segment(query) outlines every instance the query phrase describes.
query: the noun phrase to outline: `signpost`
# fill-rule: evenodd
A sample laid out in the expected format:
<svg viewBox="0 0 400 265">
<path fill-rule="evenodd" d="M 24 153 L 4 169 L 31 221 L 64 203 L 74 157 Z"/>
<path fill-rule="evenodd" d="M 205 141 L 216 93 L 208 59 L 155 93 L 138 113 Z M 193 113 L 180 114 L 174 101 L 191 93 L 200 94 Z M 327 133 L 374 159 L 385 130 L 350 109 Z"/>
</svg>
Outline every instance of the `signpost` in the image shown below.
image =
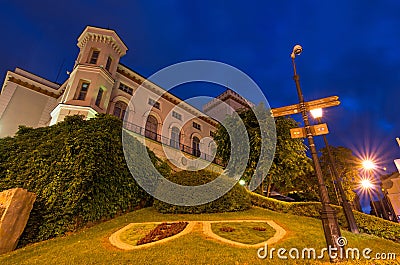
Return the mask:
<svg viewBox="0 0 400 265">
<path fill-rule="evenodd" d="M 340 103 L 338 96 L 331 96 L 325 98 L 304 102 L 305 110 L 307 112 L 311 110 L 320 108 L 320 109 L 329 107 L 338 106 Z M 300 104 L 295 104 L 291 105 L 278 108 L 271 109 L 271 113 L 273 117 L 277 117 L 290 115 L 295 114 L 301 114 L 301 109 Z M 313 136 L 325 135 L 329 133 L 329 131 L 326 123 L 322 124 L 318 124 L 309 127 Z M 291 136 L 293 138 L 306 138 L 306 129 L 303 127 L 300 128 L 294 128 L 290 130 Z M 398 137 L 397 139 L 400 146 L 400 141 Z"/>
<path fill-rule="evenodd" d="M 314 109 L 331 107 L 340 105 L 340 101 L 338 100 L 339 96 L 330 96 L 332 97 L 328 97 L 320 99 L 304 102 L 304 104 L 307 112 Z M 301 113 L 300 106 L 300 104 L 295 104 L 291 105 L 278 108 L 271 109 L 272 116 L 275 117 L 283 116 Z"/>
</svg>

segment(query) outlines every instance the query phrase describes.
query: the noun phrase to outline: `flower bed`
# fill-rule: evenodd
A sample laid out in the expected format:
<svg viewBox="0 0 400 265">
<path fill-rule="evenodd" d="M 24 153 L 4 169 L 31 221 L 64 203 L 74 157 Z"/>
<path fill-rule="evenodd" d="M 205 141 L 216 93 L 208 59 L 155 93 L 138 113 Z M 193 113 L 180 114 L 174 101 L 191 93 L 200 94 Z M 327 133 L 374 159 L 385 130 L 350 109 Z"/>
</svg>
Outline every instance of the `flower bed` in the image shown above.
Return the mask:
<svg viewBox="0 0 400 265">
<path fill-rule="evenodd" d="M 144 237 L 139 240 L 138 239 L 137 245 L 140 245 L 149 243 L 161 240 L 172 236 L 178 234 L 184 230 L 188 224 L 188 222 L 179 222 L 175 223 L 163 223 L 158 225 L 153 229 Z"/>
</svg>

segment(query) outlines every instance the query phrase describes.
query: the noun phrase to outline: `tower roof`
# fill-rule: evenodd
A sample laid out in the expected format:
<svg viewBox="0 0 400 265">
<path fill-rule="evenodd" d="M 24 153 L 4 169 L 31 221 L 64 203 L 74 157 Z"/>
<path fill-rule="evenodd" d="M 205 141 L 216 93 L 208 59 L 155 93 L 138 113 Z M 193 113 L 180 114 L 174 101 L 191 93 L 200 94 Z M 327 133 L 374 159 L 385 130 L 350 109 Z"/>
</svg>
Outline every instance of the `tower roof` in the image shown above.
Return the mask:
<svg viewBox="0 0 400 265">
<path fill-rule="evenodd" d="M 78 38 L 78 42 L 77 45 L 79 48 L 83 48 L 89 40 L 97 41 L 98 42 L 108 42 L 119 55 L 120 56 L 126 55 L 125 54 L 128 49 L 127 47 L 114 30 L 107 29 L 96 27 L 91 26 L 87 26 L 85 29 Z"/>
</svg>

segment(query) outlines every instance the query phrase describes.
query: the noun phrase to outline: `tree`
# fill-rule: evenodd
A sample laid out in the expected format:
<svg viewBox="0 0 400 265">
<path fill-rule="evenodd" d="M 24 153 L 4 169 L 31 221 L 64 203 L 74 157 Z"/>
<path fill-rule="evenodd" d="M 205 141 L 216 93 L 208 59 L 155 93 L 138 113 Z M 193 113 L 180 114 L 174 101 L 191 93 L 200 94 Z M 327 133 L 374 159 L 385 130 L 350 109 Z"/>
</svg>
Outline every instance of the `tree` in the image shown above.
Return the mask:
<svg viewBox="0 0 400 265">
<path fill-rule="evenodd" d="M 339 175 L 339 179 L 342 185 L 348 201 L 353 201 L 356 195 L 354 191 L 356 183 L 359 177 L 358 175 L 359 159 L 353 155 L 352 151 L 348 148 L 339 146 L 340 147 L 329 146 L 335 165 L 337 171 Z M 339 205 L 341 200 L 339 192 L 335 187 L 335 183 L 336 181 L 329 161 L 328 152 L 326 146 L 318 151 L 322 154 L 319 159 L 325 182 L 325 184 L 327 187 L 331 203 Z"/>
<path fill-rule="evenodd" d="M 279 117 L 275 119 L 277 136 L 277 145 L 274 160 L 266 180 L 268 185 L 267 192 L 267 196 L 272 188 L 283 194 L 294 193 L 301 194 L 301 196 L 310 199 L 314 199 L 318 197 L 317 188 L 317 181 L 312 172 L 314 172 L 311 159 L 306 156 L 307 147 L 304 143 L 304 139 L 292 139 L 290 135 L 290 129 L 298 127 L 299 125 L 292 117 Z"/>
<path fill-rule="evenodd" d="M 306 147 L 303 139 L 291 139 L 290 134 L 290 129 L 298 126 L 298 124 L 293 118 L 285 117 L 275 118 L 276 130 L 276 150 L 271 167 L 264 182 L 267 186 L 267 196 L 272 187 L 282 193 L 286 193 L 296 191 L 308 192 L 312 186 L 309 179 L 310 175 L 313 170 L 310 159 L 306 155 Z M 253 175 L 259 159 L 261 151 L 261 133 L 259 123 L 252 109 L 239 111 L 239 115 L 245 125 L 250 144 L 250 153 L 246 168 L 242 178 L 248 182 Z M 225 163 L 229 162 L 231 147 L 229 135 L 226 129 L 220 124 L 214 138 L 217 144 L 217 156 Z M 264 115 L 257 115 L 268 119 L 268 113 L 263 105 L 259 105 L 253 110 L 258 114 L 262 113 Z M 268 139 L 272 139 L 272 128 L 267 128 L 268 132 L 264 132 Z M 273 153 L 274 143 L 269 143 L 267 147 L 268 152 Z M 235 124 L 233 117 L 229 117 L 224 121 L 229 124 Z M 259 191 L 261 194 L 264 189 L 261 184 Z M 273 157 L 265 157 L 268 159 Z"/>
</svg>

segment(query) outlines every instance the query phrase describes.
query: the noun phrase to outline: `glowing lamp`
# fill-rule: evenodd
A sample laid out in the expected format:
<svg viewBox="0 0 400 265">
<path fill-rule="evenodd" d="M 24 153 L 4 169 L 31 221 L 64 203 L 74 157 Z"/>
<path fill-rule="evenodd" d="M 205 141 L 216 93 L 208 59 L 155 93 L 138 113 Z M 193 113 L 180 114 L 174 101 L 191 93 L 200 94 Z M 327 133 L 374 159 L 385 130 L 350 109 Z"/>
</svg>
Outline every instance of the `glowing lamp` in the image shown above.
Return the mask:
<svg viewBox="0 0 400 265">
<path fill-rule="evenodd" d="M 312 114 L 313 118 L 318 119 L 316 118 L 320 118 L 324 115 L 323 114 L 322 108 L 316 108 L 318 109 L 314 109 L 310 110 L 311 114 Z"/>
<path fill-rule="evenodd" d="M 376 167 L 376 166 L 374 162 L 370 160 L 364 160 L 362 163 L 363 168 L 367 170 L 375 169 Z"/>
<path fill-rule="evenodd" d="M 361 181 L 361 184 L 364 189 L 370 189 L 374 186 L 373 185 L 369 179 L 365 179 Z"/>
</svg>

